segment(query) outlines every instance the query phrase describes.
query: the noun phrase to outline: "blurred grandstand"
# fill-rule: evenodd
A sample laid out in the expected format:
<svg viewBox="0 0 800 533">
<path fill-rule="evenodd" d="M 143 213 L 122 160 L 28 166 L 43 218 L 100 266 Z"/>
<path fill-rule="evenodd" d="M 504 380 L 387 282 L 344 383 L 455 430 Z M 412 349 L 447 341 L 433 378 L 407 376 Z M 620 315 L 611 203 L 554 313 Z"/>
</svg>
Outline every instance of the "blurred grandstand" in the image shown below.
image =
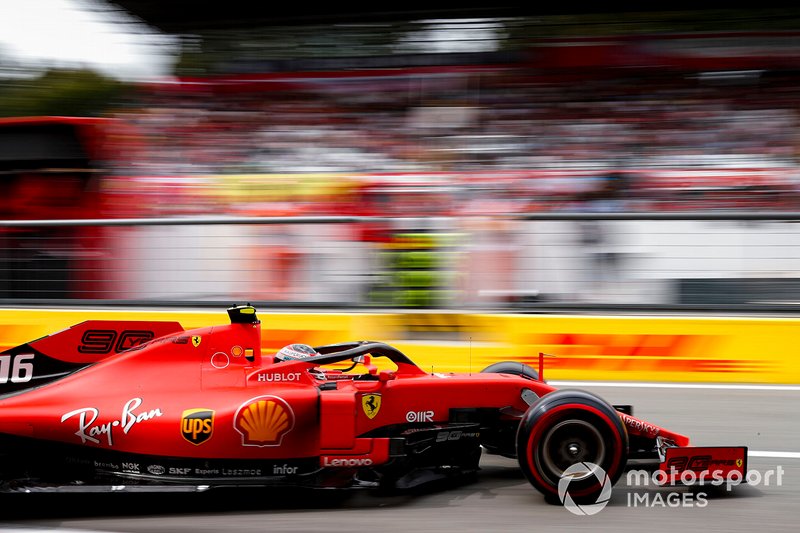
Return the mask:
<svg viewBox="0 0 800 533">
<path fill-rule="evenodd" d="M 758 230 L 741 237 L 736 249 L 711 252 L 705 261 L 696 253 L 736 230 L 736 216 L 799 213 L 800 9 L 581 12 L 577 9 L 497 7 L 455 11 L 444 7 L 303 12 L 299 9 L 194 3 L 118 0 L 105 8 L 128 10 L 162 30 L 180 34 L 183 51 L 172 78 L 138 83 L 135 92 L 109 108 L 103 128 L 92 134 L 89 144 L 102 146 L 102 157 L 85 163 L 100 199 L 81 214 L 66 196 L 73 218 L 242 216 L 275 217 L 335 215 L 377 217 L 375 221 L 322 226 L 280 224 L 210 233 L 207 226 L 171 231 L 149 227 L 80 232 L 81 263 L 82 273 L 39 296 L 95 300 L 201 301 L 250 294 L 285 303 L 444 306 L 503 305 L 512 300 L 650 304 L 695 302 L 697 282 L 713 301 L 713 278 L 766 280 L 780 290 L 754 290 L 747 301 L 800 300 L 800 289 L 776 279 L 798 279 L 790 256 L 767 256 L 774 262 L 743 266 L 737 259 L 760 241 Z M 723 215 L 712 229 L 697 223 L 682 226 L 600 223 L 621 214 L 645 219 L 671 213 L 688 220 L 710 212 Z M 227 263 L 199 268 L 195 279 L 187 266 L 218 260 L 223 244 L 247 264 L 235 280 Z M 781 227 L 775 246 L 786 251 L 793 237 Z M 12 158 L 4 162 L 6 175 L 24 180 Z M 652 247 L 643 231 L 666 235 Z M 173 258 L 177 241 L 192 252 Z M 172 263 L 154 271 L 151 265 L 167 256 Z M 577 215 L 559 227 L 558 215 Z M 694 254 L 697 264 L 678 261 Z"/>
<path fill-rule="evenodd" d="M 499 212 L 577 210 L 609 173 L 625 176 L 626 191 L 612 210 L 709 209 L 796 209 L 797 151 L 797 108 L 800 101 L 800 87 L 785 76 L 742 75 L 746 85 L 710 83 L 701 76 L 601 78 L 572 79 L 567 76 L 539 76 L 514 68 L 463 69 L 446 67 L 429 70 L 353 71 L 309 77 L 288 75 L 195 81 L 165 87 L 151 86 L 142 108 L 125 110 L 117 116 L 138 126 L 145 153 L 118 172 L 134 176 L 207 176 L 197 184 L 229 195 L 228 185 L 242 182 L 228 175 L 295 174 L 341 179 L 357 184 L 407 176 L 408 181 L 459 186 L 462 195 L 453 199 L 453 214 L 468 206 L 471 189 L 483 196 L 490 188 L 515 206 L 498 206 Z M 339 205 L 313 205 L 314 211 L 329 213 Z M 270 190 L 269 178 L 259 182 Z M 171 201 L 172 208 L 186 208 Z"/>
<path fill-rule="evenodd" d="M 470 213 L 478 203 L 499 213 L 599 209 L 597 200 L 615 175 L 616 198 L 601 209 L 619 211 L 738 209 L 797 210 L 797 112 L 799 100 L 800 9 L 669 10 L 656 6 L 633 12 L 606 10 L 593 14 L 568 5 L 560 8 L 479 7 L 465 14 L 433 3 L 428 10 L 349 9 L 304 11 L 286 7 L 273 11 L 234 3 L 224 10 L 201 3 L 198 9 L 183 13 L 177 6 L 137 0 L 115 2 L 156 26 L 183 35 L 183 51 L 176 78 L 144 85 L 136 102 L 115 115 L 138 128 L 137 156 L 114 168 L 131 186 L 148 188 L 150 198 L 169 190 L 148 214 L 214 213 L 283 214 L 289 205 L 293 212 L 340 213 L 343 206 L 361 203 L 360 191 L 380 182 L 386 188 L 407 180 L 421 193 L 425 185 L 453 187 L 448 214 Z"/>
</svg>

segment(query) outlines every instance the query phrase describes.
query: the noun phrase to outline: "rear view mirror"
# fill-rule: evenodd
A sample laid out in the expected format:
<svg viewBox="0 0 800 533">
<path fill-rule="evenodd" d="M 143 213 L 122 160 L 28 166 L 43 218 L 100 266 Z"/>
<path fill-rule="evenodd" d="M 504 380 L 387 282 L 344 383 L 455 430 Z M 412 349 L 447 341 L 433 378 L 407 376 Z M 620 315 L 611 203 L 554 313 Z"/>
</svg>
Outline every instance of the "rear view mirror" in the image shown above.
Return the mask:
<svg viewBox="0 0 800 533">
<path fill-rule="evenodd" d="M 380 382 L 385 382 L 396 379 L 396 375 L 394 371 L 390 370 L 382 370 L 379 374 L 378 378 Z"/>
</svg>

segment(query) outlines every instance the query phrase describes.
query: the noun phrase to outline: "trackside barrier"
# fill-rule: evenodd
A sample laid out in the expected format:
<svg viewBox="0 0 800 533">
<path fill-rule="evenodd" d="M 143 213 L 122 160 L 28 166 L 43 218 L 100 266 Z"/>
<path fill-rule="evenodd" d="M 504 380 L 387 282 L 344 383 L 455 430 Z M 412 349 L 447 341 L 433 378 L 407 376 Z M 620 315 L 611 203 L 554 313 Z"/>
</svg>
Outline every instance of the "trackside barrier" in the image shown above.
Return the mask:
<svg viewBox="0 0 800 533">
<path fill-rule="evenodd" d="M 222 305 L 249 300 L 266 309 L 384 310 L 465 310 L 482 313 L 603 309 L 800 313 L 800 232 L 796 231 L 800 212 L 673 211 L 596 213 L 559 211 L 501 216 L 410 216 L 190 217 L 76 220 L 0 220 L 0 306 L 144 305 L 150 307 Z"/>
<path fill-rule="evenodd" d="M 796 340 L 800 325 L 800 318 L 644 316 L 588 316 L 445 313 L 276 313 L 261 310 L 263 350 L 268 353 L 290 343 L 299 342 L 316 345 L 363 339 L 388 341 L 410 356 L 424 369 L 433 372 L 476 372 L 499 360 L 517 360 L 537 368 L 539 351 L 556 356 L 546 359 L 547 379 L 634 381 L 768 383 L 800 383 L 800 345 Z M 0 309 L 0 349 L 18 345 L 89 319 L 148 320 L 177 320 L 187 329 L 223 323 L 228 319 L 222 310 L 186 311 Z"/>
</svg>

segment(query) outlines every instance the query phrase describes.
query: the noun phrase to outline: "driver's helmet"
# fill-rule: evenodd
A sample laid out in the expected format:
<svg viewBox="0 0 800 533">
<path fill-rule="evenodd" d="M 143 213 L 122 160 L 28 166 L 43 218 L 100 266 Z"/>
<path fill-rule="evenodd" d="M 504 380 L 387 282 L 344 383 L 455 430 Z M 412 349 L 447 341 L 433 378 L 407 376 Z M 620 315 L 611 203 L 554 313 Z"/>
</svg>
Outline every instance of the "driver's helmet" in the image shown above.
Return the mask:
<svg viewBox="0 0 800 533">
<path fill-rule="evenodd" d="M 303 344 L 290 344 L 278 351 L 275 357 L 277 362 L 281 362 L 289 360 L 294 360 L 317 355 L 319 354 L 310 346 Z"/>
</svg>

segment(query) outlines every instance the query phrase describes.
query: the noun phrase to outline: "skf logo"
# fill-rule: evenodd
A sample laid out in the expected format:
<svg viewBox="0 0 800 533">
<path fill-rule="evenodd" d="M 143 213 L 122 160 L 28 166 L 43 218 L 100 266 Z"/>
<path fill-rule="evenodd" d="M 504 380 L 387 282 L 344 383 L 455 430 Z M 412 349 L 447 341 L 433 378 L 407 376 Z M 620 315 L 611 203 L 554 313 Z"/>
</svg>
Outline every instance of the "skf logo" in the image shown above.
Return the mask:
<svg viewBox="0 0 800 533">
<path fill-rule="evenodd" d="M 373 419 L 378 413 L 381 407 L 382 399 L 380 394 L 374 393 L 376 394 L 367 394 L 362 397 L 362 407 L 365 414 L 369 419 Z"/>
<path fill-rule="evenodd" d="M 195 445 L 199 445 L 211 438 L 213 431 L 215 411 L 207 409 L 189 409 L 182 412 L 181 429 L 182 436 L 188 441 Z"/>
<path fill-rule="evenodd" d="M 192 344 L 195 348 L 199 346 L 201 342 L 201 336 L 192 336 L 191 340 Z"/>
<path fill-rule="evenodd" d="M 286 401 L 276 396 L 260 396 L 247 401 L 239 407 L 234 418 L 234 427 L 242 436 L 242 445 L 263 447 L 270 446 L 280 446 L 284 436 L 291 431 L 295 422 L 295 418 L 292 409 Z"/>
</svg>

